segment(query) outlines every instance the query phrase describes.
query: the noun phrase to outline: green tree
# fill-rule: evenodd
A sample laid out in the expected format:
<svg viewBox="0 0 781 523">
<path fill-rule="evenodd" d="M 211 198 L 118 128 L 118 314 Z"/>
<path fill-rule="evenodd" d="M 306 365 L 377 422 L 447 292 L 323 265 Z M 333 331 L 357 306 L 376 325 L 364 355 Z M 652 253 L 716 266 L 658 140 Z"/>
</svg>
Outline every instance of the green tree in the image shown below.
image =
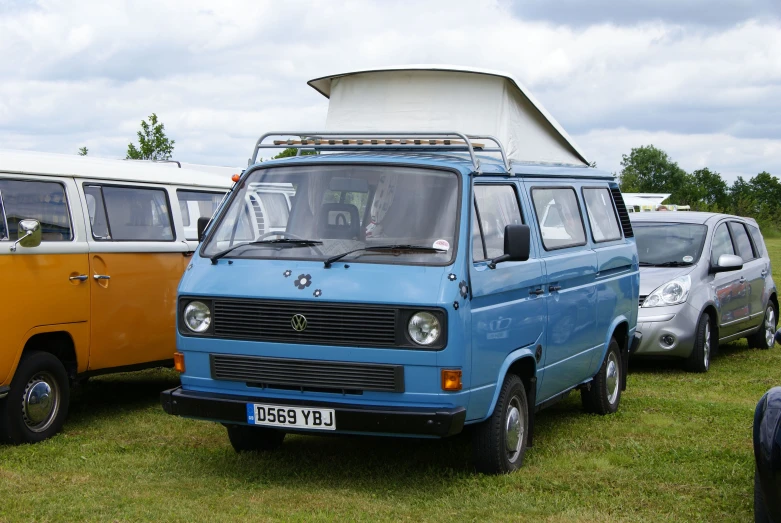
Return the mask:
<svg viewBox="0 0 781 523">
<path fill-rule="evenodd" d="M 298 148 L 286 148 L 281 152 L 270 159 L 278 159 L 297 156 Z M 318 153 L 316 151 L 308 150 L 302 150 L 301 153 L 302 156 L 309 155 L 314 155 Z"/>
<path fill-rule="evenodd" d="M 720 174 L 705 167 L 701 169 L 693 171 L 691 174 L 694 184 L 698 189 L 700 197 L 696 202 L 689 202 L 693 209 L 698 210 L 716 212 L 728 212 L 731 205 L 728 184 L 722 179 Z"/>
<path fill-rule="evenodd" d="M 662 192 L 671 194 L 670 202 L 678 204 L 686 204 L 691 201 L 697 201 L 700 197 L 700 192 L 691 176 L 687 173 L 663 151 L 650 145 L 632 149 L 629 155 L 623 155 L 621 164 L 622 169 L 619 175 L 621 190 L 625 192 Z"/>
<path fill-rule="evenodd" d="M 88 149 L 85 145 L 84 147 L 80 147 L 78 151 L 78 155 L 83 156 L 87 156 L 88 154 Z"/>
<path fill-rule="evenodd" d="M 163 122 L 159 122 L 156 114 L 152 113 L 148 118 L 148 123 L 142 119 L 141 124 L 141 130 L 137 132 L 139 144 L 137 148 L 132 142 L 128 146 L 126 159 L 149 160 L 165 160 L 170 159 L 174 148 L 175 140 L 169 140 L 164 131 L 165 129 Z"/>
</svg>

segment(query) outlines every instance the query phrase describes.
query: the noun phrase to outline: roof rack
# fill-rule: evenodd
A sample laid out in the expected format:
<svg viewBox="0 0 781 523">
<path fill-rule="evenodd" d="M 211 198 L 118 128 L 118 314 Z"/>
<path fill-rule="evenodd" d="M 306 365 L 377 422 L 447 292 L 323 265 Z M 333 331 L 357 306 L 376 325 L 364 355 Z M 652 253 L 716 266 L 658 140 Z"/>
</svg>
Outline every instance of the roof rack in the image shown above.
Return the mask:
<svg viewBox="0 0 781 523">
<path fill-rule="evenodd" d="M 376 150 L 441 152 L 446 151 L 468 151 L 476 174 L 481 174 L 480 162 L 475 153 L 475 148 L 482 152 L 500 152 L 506 172 L 510 172 L 510 164 L 503 147 L 497 138 L 489 135 L 469 135 L 457 132 L 345 132 L 305 132 L 291 131 L 289 132 L 270 132 L 263 135 L 256 142 L 250 164 L 255 164 L 260 149 L 294 148 L 299 150 L 306 149 L 322 151 L 328 150 L 335 151 Z M 495 143 L 497 147 L 485 147 L 485 144 L 475 142 L 471 140 L 483 140 Z M 268 137 L 285 137 L 269 143 L 263 143 Z M 298 137 L 298 140 L 287 138 L 292 136 Z"/>
</svg>

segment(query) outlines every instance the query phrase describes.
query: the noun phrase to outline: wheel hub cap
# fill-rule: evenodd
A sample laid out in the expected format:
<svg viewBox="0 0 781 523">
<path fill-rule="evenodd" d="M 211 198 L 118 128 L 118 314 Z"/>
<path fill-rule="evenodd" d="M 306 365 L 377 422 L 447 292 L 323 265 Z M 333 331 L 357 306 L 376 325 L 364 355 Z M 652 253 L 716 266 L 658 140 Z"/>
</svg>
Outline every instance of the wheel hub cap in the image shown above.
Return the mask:
<svg viewBox="0 0 781 523">
<path fill-rule="evenodd" d="M 703 360 L 705 368 L 709 368 L 709 358 L 711 338 L 710 331 L 710 325 L 708 321 L 705 327 L 704 335 L 703 356 Z"/>
<path fill-rule="evenodd" d="M 28 383 L 23 396 L 22 401 L 23 418 L 28 428 L 34 432 L 40 432 L 47 429 L 53 421 L 59 408 L 59 400 L 56 382 L 47 374 L 34 376 Z"/>
<path fill-rule="evenodd" d="M 510 403 L 507 413 L 505 427 L 505 435 L 506 449 L 509 461 L 513 462 L 518 458 L 522 444 L 524 433 L 523 421 L 521 415 L 520 403 L 517 397 L 513 397 Z"/>
<path fill-rule="evenodd" d="M 615 403 L 618 395 L 619 387 L 619 379 L 620 375 L 618 362 L 615 354 L 611 352 L 608 358 L 606 373 L 606 385 L 608 402 L 611 404 Z"/>
<path fill-rule="evenodd" d="M 775 322 L 774 311 L 772 307 L 768 307 L 765 317 L 765 325 L 766 339 L 768 347 L 772 347 L 774 343 L 775 329 Z"/>
</svg>

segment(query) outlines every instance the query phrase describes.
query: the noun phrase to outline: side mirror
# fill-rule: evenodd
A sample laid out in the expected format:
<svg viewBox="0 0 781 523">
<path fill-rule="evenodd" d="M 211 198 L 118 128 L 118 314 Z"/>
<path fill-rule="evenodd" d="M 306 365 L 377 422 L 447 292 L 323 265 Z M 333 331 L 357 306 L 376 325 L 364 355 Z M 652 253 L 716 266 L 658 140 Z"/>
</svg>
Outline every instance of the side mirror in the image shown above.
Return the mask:
<svg viewBox="0 0 781 523">
<path fill-rule="evenodd" d="M 713 273 L 728 272 L 742 269 L 743 265 L 743 260 L 740 256 L 729 254 L 721 254 L 719 257 L 716 265 L 711 267 L 710 272 Z"/>
<path fill-rule="evenodd" d="M 42 238 L 42 233 L 39 221 L 34 219 L 23 219 L 18 222 L 18 238 L 11 247 L 11 252 L 16 252 L 17 246 L 18 244 L 26 248 L 33 248 L 40 245 Z"/>
<path fill-rule="evenodd" d="M 199 243 L 203 241 L 204 232 L 209 223 L 211 219 L 210 217 L 199 217 L 197 221 L 197 236 Z"/>
<path fill-rule="evenodd" d="M 490 261 L 488 267 L 495 270 L 496 264 L 507 261 L 525 261 L 529 259 L 530 251 L 530 229 L 528 225 L 513 225 L 505 226 L 504 235 L 504 254 Z"/>
</svg>

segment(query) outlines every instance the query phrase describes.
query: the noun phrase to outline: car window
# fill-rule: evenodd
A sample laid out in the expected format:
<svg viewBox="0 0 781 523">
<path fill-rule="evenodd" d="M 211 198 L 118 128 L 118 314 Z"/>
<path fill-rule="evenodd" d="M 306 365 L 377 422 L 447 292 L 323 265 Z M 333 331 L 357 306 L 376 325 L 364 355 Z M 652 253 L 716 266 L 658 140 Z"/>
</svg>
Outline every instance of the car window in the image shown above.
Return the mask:
<svg viewBox="0 0 781 523">
<path fill-rule="evenodd" d="M 6 221 L 5 212 L 3 206 L 2 195 L 2 191 L 0 191 L 0 241 L 8 239 L 7 225 Z"/>
<path fill-rule="evenodd" d="M 137 187 L 123 187 L 90 185 L 84 187 L 93 238 L 100 240 L 125 241 L 174 241 L 174 236 L 170 216 L 166 190 Z"/>
<path fill-rule="evenodd" d="M 744 225 L 738 222 L 730 222 L 729 225 L 731 232 L 738 250 L 738 255 L 740 255 L 744 262 L 752 260 L 756 257 Z"/>
<path fill-rule="evenodd" d="M 0 180 L 0 191 L 2 195 L 5 217 L 3 228 L 7 226 L 6 235 L 8 240 L 15 242 L 18 238 L 18 222 L 24 219 L 34 219 L 40 222 L 42 234 L 42 241 L 71 241 L 73 237 L 67 200 L 63 184 L 55 182 L 46 182 L 26 180 Z"/>
<path fill-rule="evenodd" d="M 765 252 L 764 244 L 761 233 L 758 227 L 752 225 L 748 225 L 748 229 L 753 240 L 753 241 L 757 256 L 758 257 L 764 256 Z"/>
<path fill-rule="evenodd" d="M 723 254 L 735 254 L 732 242 L 726 223 L 721 223 L 717 228 L 714 233 L 711 246 L 711 264 L 716 265 L 720 256 Z"/>
<path fill-rule="evenodd" d="M 476 185 L 474 189 L 476 205 L 482 227 L 482 238 L 480 250 L 473 248 L 473 255 L 475 260 L 496 258 L 504 254 L 504 230 L 507 225 L 516 224 L 522 224 L 522 220 L 517 196 L 513 187 L 509 185 Z M 484 244 L 485 251 L 481 250 Z"/>
<path fill-rule="evenodd" d="M 595 242 L 600 242 L 617 240 L 621 238 L 621 233 L 610 193 L 607 188 L 597 188 L 595 189 L 583 189 L 583 194 L 593 238 Z"/>
<path fill-rule="evenodd" d="M 211 218 L 224 197 L 224 193 L 205 192 L 185 190 L 177 190 L 177 196 L 184 226 L 185 238 L 189 240 L 197 240 L 197 222 L 199 218 L 204 217 Z"/>
<path fill-rule="evenodd" d="M 557 249 L 585 244 L 585 235 L 576 194 L 574 188 L 532 188 L 532 197 L 544 247 L 547 250 Z"/>
</svg>

